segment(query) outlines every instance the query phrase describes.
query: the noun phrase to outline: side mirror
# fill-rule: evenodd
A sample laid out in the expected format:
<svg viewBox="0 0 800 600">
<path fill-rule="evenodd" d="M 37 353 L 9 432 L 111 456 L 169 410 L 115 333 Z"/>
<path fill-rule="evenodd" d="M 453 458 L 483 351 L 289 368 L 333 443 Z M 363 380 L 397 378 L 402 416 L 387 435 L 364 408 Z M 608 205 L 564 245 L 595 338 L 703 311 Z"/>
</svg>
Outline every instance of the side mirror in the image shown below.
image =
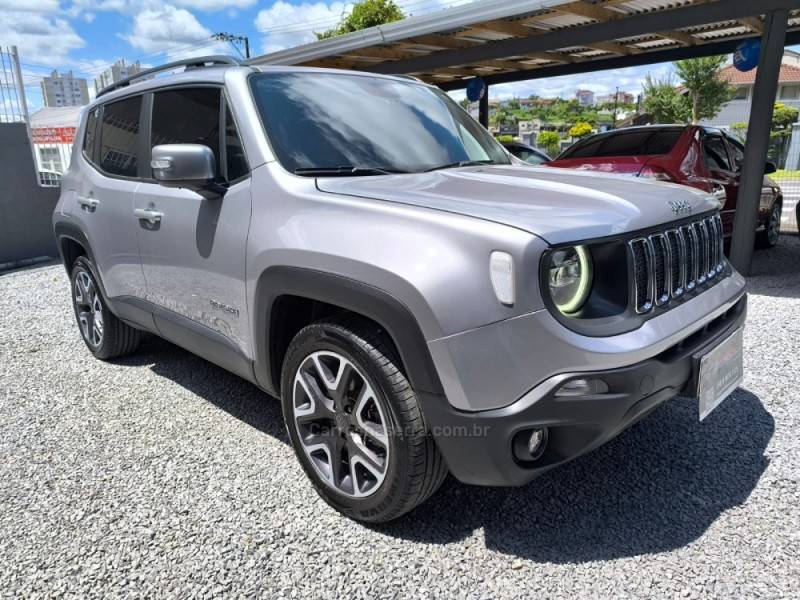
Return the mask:
<svg viewBox="0 0 800 600">
<path fill-rule="evenodd" d="M 216 182 L 216 162 L 214 153 L 208 146 L 197 144 L 166 144 L 153 147 L 151 157 L 151 165 L 154 177 L 159 184 L 166 187 L 185 188 L 196 192 L 205 198 L 209 199 L 222 197 L 227 189 Z"/>
<path fill-rule="evenodd" d="M 776 172 L 777 171 L 777 167 L 774 162 L 768 161 L 766 161 L 765 164 L 764 173 L 767 174 L 771 174 Z"/>
</svg>

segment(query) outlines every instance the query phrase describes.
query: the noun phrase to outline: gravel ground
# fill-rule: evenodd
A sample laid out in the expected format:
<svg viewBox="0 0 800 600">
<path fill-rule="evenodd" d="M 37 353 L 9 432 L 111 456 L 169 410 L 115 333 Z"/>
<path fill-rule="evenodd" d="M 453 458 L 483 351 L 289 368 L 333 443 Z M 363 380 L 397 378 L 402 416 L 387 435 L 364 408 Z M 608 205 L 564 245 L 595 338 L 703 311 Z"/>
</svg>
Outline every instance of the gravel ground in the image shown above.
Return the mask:
<svg viewBox="0 0 800 600">
<path fill-rule="evenodd" d="M 796 384 L 800 337 L 800 237 L 785 234 L 776 250 L 757 253 L 746 339 L 746 383 L 700 425 L 695 402 L 677 398 L 602 448 L 519 489 L 477 489 L 449 480 L 438 494 L 413 513 L 388 526 L 368 528 L 340 517 L 317 497 L 296 463 L 282 426 L 278 403 L 243 381 L 163 341 L 150 337 L 136 356 L 110 364 L 93 360 L 82 344 L 70 309 L 67 280 L 61 266 L 48 266 L 0 275 L 0 395 L 0 595 L 11 597 L 228 596 L 293 597 L 546 597 L 800 597 L 800 413 Z"/>
</svg>

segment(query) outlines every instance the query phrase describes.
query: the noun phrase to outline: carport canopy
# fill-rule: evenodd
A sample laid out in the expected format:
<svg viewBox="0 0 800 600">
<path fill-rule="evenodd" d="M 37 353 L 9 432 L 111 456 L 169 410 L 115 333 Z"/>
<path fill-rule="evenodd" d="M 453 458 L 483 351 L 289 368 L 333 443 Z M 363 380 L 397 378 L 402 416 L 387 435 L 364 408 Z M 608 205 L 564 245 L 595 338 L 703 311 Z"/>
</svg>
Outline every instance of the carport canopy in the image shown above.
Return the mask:
<svg viewBox="0 0 800 600">
<path fill-rule="evenodd" d="M 260 56 L 248 61 L 255 65 L 296 65 L 349 69 L 378 73 L 411 75 L 448 91 L 463 88 L 475 77 L 481 77 L 487 85 L 637 66 L 733 52 L 744 39 L 760 38 L 762 47 L 753 100 L 732 245 L 732 262 L 741 272 L 749 272 L 765 160 L 781 55 L 785 45 L 800 43 L 800 0 L 484 0 Z M 488 118 L 488 93 L 483 94 L 480 105 L 480 121 L 486 126 Z"/>
</svg>

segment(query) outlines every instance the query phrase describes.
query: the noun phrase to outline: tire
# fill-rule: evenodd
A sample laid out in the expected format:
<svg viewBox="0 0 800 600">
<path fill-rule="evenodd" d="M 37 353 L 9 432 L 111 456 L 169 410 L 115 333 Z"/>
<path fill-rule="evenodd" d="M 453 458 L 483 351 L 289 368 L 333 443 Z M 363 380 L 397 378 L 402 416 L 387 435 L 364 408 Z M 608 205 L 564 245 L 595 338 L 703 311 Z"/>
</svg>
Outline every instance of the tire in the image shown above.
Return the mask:
<svg viewBox="0 0 800 600">
<path fill-rule="evenodd" d="M 357 317 L 348 317 L 315 322 L 301 330 L 290 343 L 283 363 L 281 385 L 284 420 L 295 452 L 305 472 L 322 498 L 339 512 L 357 521 L 377 523 L 393 520 L 422 503 L 438 489 L 448 472 L 434 441 L 426 427 L 418 398 L 401 369 L 399 360 L 381 329 Z"/>
<path fill-rule="evenodd" d="M 782 205 L 780 201 L 775 201 L 770 211 L 770 213 L 765 223 L 764 231 L 758 232 L 756 238 L 756 244 L 758 248 L 766 249 L 774 247 L 777 243 L 779 238 L 781 221 Z"/>
<path fill-rule="evenodd" d="M 73 308 L 81 335 L 86 346 L 95 357 L 102 360 L 109 360 L 130 354 L 138 348 L 141 338 L 141 331 L 126 324 L 120 320 L 109 310 L 98 285 L 93 266 L 90 260 L 84 256 L 80 256 L 74 262 L 70 273 Z M 99 329 L 95 326 L 99 323 Z"/>
</svg>

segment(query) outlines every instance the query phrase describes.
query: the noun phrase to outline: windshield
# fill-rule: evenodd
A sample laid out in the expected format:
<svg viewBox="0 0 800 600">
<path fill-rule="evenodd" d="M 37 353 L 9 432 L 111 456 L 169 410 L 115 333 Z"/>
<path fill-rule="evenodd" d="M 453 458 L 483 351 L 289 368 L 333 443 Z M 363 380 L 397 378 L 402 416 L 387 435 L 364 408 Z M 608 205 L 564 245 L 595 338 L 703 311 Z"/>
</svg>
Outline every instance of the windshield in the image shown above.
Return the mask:
<svg viewBox="0 0 800 600">
<path fill-rule="evenodd" d="M 279 161 L 287 170 L 301 175 L 322 176 L 329 169 L 331 174 L 373 175 L 388 172 L 414 172 L 459 166 L 477 162 L 508 164 L 509 160 L 505 152 L 489 133 L 462 110 L 443 92 L 414 82 L 369 76 L 313 72 L 255 74 L 251 79 L 253 95 L 271 144 Z"/>
</svg>

